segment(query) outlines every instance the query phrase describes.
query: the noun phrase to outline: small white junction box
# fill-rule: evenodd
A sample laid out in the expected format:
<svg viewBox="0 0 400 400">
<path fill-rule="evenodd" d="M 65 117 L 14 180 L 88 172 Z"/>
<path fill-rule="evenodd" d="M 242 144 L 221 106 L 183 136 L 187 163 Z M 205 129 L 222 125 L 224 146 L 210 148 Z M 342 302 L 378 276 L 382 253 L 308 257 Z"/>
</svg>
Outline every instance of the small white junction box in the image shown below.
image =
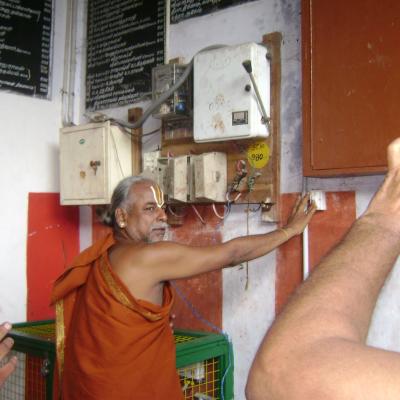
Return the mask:
<svg viewBox="0 0 400 400">
<path fill-rule="evenodd" d="M 255 43 L 246 43 L 240 45 L 223 47 L 198 53 L 194 58 L 194 121 L 193 132 L 195 142 L 222 141 L 228 140 L 254 138 L 258 137 L 264 138 L 268 136 L 268 127 L 263 121 L 261 109 L 249 75 L 241 64 L 245 61 L 251 60 L 252 72 L 268 117 L 270 113 L 270 66 L 267 57 L 267 48 Z"/>
<path fill-rule="evenodd" d="M 227 157 L 225 153 L 217 152 L 212 152 L 210 153 L 204 153 L 200 155 L 192 156 L 193 160 L 194 176 L 194 193 L 196 200 L 205 201 L 226 202 L 227 178 Z"/>
<path fill-rule="evenodd" d="M 93 123 L 60 129 L 60 201 L 62 205 L 109 204 L 114 189 L 120 180 L 138 172 L 132 170 L 132 144 L 130 136 L 117 126 L 111 125 L 110 120 L 102 123 Z"/>
</svg>

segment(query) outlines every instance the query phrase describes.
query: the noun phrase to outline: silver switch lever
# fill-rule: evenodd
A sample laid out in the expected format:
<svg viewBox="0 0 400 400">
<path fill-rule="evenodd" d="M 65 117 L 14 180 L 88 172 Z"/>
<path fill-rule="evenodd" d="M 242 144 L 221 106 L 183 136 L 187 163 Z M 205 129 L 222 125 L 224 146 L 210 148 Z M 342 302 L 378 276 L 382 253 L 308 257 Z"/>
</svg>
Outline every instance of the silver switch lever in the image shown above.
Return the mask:
<svg viewBox="0 0 400 400">
<path fill-rule="evenodd" d="M 250 60 L 246 60 L 242 62 L 242 64 L 244 68 L 249 75 L 251 81 L 259 104 L 261 109 L 263 121 L 267 126 L 268 132 L 270 135 L 271 133 L 270 119 L 268 116 L 261 98 L 256 82 L 252 73 L 252 65 Z"/>
</svg>

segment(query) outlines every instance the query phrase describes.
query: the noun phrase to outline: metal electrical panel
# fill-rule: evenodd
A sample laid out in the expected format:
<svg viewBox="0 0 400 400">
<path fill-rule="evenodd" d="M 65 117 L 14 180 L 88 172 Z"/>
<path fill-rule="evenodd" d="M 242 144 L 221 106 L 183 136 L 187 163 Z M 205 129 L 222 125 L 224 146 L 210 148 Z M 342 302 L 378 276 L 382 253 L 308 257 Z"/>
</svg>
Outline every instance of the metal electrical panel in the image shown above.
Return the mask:
<svg viewBox="0 0 400 400">
<path fill-rule="evenodd" d="M 160 151 L 154 151 L 152 152 L 147 152 L 143 153 L 143 175 L 144 175 L 152 179 L 155 179 L 157 172 L 158 159 L 162 156 Z"/>
<path fill-rule="evenodd" d="M 108 121 L 103 123 L 95 123 L 60 129 L 60 201 L 62 205 L 105 204 L 110 203 L 112 192 L 120 180 L 138 171 L 132 171 L 132 161 L 131 138 L 118 127 L 110 125 Z"/>
<path fill-rule="evenodd" d="M 153 117 L 165 120 L 167 120 L 192 116 L 192 79 L 190 75 L 175 92 L 158 107 L 153 113 Z M 175 85 L 184 72 L 188 65 L 170 64 L 160 65 L 152 69 L 152 94 L 153 102 L 157 101 L 162 95 Z"/>
<path fill-rule="evenodd" d="M 223 141 L 227 140 L 253 138 L 259 137 L 265 139 L 268 135 L 268 128 L 263 119 L 260 105 L 250 78 L 242 63 L 249 60 L 252 67 L 252 72 L 268 116 L 270 108 L 270 68 L 268 60 L 266 47 L 253 43 L 246 43 L 241 45 L 223 47 L 198 53 L 194 58 L 194 119 L 193 132 L 195 142 Z"/>
</svg>

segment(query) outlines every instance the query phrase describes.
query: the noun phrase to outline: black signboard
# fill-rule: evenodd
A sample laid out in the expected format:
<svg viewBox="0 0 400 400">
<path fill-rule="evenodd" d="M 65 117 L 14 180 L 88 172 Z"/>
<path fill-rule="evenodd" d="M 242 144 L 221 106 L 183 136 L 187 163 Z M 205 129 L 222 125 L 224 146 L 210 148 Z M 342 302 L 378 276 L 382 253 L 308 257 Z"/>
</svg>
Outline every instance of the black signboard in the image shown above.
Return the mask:
<svg viewBox="0 0 400 400">
<path fill-rule="evenodd" d="M 0 89 L 16 92 L 27 95 L 41 97 L 49 97 L 49 83 L 50 55 L 52 36 L 51 32 L 52 26 L 52 0 L 9 0 L 0 2 Z"/>
<path fill-rule="evenodd" d="M 151 91 L 151 71 L 154 66 L 164 63 L 165 11 L 164 0 L 89 0 L 88 7 L 88 37 L 86 87 L 86 109 L 93 110 L 107 108 L 132 103 Z"/>
<path fill-rule="evenodd" d="M 181 21 L 186 19 L 203 15 L 213 12 L 217 11 L 224 8 L 236 5 L 249 2 L 255 0 L 171 0 L 171 13 L 170 11 L 171 19 L 170 17 L 171 23 L 177 23 Z"/>
</svg>

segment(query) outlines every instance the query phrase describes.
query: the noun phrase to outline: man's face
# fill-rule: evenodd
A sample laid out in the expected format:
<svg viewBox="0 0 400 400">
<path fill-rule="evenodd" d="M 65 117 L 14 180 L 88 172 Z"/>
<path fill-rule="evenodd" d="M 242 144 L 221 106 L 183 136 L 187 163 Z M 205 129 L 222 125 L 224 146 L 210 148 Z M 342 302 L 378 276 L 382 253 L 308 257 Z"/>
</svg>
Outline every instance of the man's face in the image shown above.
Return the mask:
<svg viewBox="0 0 400 400">
<path fill-rule="evenodd" d="M 167 218 L 164 209 L 162 192 L 156 184 L 149 182 L 140 182 L 133 186 L 129 195 L 132 206 L 127 211 L 127 225 L 126 230 L 130 237 L 138 241 L 155 242 L 163 240 L 165 236 L 168 226 L 166 222 Z"/>
</svg>

